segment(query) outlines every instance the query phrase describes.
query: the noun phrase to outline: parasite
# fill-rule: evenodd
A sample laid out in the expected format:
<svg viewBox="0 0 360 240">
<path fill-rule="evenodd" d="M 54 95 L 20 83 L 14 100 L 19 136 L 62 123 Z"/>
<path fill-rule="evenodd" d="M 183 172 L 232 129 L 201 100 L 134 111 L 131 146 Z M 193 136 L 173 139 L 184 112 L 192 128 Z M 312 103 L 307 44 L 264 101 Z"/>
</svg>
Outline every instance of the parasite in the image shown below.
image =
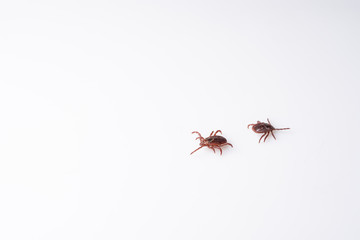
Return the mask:
<svg viewBox="0 0 360 240">
<path fill-rule="evenodd" d="M 190 155 L 202 148 L 206 146 L 207 147 L 213 150 L 216 154 L 215 149 L 219 149 L 220 151 L 220 155 L 222 155 L 222 147 L 228 145 L 232 147 L 234 146 L 226 141 L 228 140 L 222 136 L 218 136 L 217 133 L 221 133 L 222 134 L 221 130 L 217 130 L 216 132 L 212 131 L 209 137 L 206 138 L 202 137 L 200 133 L 196 131 L 192 132 L 192 134 L 198 134 L 198 136 L 195 140 L 199 139 L 200 141 L 200 147 L 193 151 Z"/>
</svg>

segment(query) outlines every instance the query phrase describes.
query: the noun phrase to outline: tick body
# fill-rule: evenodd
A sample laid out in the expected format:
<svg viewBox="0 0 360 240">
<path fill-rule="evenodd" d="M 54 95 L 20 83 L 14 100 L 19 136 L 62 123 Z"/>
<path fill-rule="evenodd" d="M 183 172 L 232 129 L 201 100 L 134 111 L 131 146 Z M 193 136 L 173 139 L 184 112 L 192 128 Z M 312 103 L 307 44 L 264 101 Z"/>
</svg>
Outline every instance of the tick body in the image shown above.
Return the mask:
<svg viewBox="0 0 360 240">
<path fill-rule="evenodd" d="M 220 132 L 221 134 L 223 133 L 219 130 L 217 130 L 213 136 L 214 131 L 212 131 L 209 137 L 205 138 L 202 137 L 200 133 L 196 131 L 192 132 L 193 135 L 194 133 L 200 135 L 195 140 L 199 139 L 200 141 L 200 147 L 193 151 L 190 155 L 205 146 L 211 149 L 212 149 L 216 154 L 215 149 L 219 149 L 220 151 L 221 156 L 222 154 L 222 147 L 229 145 L 233 148 L 232 144 L 228 143 L 225 137 L 215 135 Z"/>
<path fill-rule="evenodd" d="M 278 129 L 273 127 L 270 122 L 269 119 L 267 119 L 268 123 L 266 123 L 258 121 L 257 122 L 256 124 L 249 124 L 248 127 L 252 126 L 252 130 L 256 133 L 260 133 L 263 134 L 259 140 L 259 144 L 261 140 L 264 136 L 264 142 L 270 134 L 271 132 L 271 134 L 274 138 L 276 141 L 276 138 L 274 134 L 273 133 L 274 130 L 287 130 L 291 128 L 280 128 Z"/>
</svg>

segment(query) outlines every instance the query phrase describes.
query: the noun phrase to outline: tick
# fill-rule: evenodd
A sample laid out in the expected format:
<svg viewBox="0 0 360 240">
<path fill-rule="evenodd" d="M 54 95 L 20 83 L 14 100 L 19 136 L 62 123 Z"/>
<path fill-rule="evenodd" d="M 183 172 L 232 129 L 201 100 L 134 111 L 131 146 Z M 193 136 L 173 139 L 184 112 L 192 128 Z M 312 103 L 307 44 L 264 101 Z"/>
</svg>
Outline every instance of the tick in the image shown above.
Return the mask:
<svg viewBox="0 0 360 240">
<path fill-rule="evenodd" d="M 200 133 L 196 131 L 192 132 L 193 135 L 195 133 L 199 135 L 195 140 L 199 139 L 200 141 L 200 147 L 193 151 L 190 155 L 205 146 L 211 149 L 215 152 L 216 154 L 215 149 L 219 149 L 220 151 L 221 156 L 222 154 L 222 147 L 229 145 L 233 148 L 232 144 L 228 143 L 225 137 L 215 135 L 220 132 L 221 134 L 223 133 L 219 130 L 217 130 L 213 136 L 214 131 L 212 131 L 209 137 L 205 138 L 202 137 Z"/>
<path fill-rule="evenodd" d="M 265 143 L 265 141 L 270 134 L 270 132 L 276 141 L 276 138 L 273 133 L 274 130 L 287 130 L 291 128 L 280 128 L 278 129 L 273 127 L 270 122 L 269 119 L 267 119 L 268 123 L 266 123 L 258 121 L 257 122 L 256 124 L 249 124 L 248 127 L 252 126 L 252 130 L 256 133 L 260 133 L 263 134 L 259 140 L 259 144 L 261 140 L 265 135 L 264 141 Z"/>
</svg>

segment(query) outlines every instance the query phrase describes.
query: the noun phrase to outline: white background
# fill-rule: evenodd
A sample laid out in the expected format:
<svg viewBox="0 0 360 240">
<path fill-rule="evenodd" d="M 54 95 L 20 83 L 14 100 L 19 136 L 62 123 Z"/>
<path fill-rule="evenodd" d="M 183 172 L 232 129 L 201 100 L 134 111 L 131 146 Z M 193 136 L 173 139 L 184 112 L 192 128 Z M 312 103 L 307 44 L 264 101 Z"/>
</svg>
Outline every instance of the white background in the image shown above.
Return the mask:
<svg viewBox="0 0 360 240">
<path fill-rule="evenodd" d="M 0 2 L 0 239 L 8 240 L 33 239 L 45 240 L 138 239 L 250 239 L 254 240 L 271 239 L 281 240 L 298 239 L 360 239 L 359 141 L 360 5 L 358 1 L 103 1 L 19 1 Z M 199 146 L 191 132 L 197 130 L 205 136 L 219 128 L 234 148 L 225 148 L 222 156 L 204 148 L 190 156 L 190 152 Z M 275 127 L 291 127 L 289 131 L 276 131 L 277 141 L 270 137 L 266 143 L 258 144 L 259 135 L 246 128 L 247 124 L 270 119 Z"/>
</svg>

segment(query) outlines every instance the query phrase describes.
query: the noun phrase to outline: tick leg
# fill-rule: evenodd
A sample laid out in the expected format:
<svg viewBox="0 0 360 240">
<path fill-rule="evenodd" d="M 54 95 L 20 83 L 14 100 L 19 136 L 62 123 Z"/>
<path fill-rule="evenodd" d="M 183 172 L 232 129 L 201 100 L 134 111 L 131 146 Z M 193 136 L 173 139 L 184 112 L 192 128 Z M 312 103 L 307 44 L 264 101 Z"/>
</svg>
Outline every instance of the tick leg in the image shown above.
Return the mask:
<svg viewBox="0 0 360 240">
<path fill-rule="evenodd" d="M 201 147 L 197 148 L 197 149 L 190 153 L 190 156 L 192 154 L 203 147 L 202 145 Z"/>
<path fill-rule="evenodd" d="M 259 140 L 259 144 L 261 141 L 261 139 L 268 133 L 264 133 Z"/>
<path fill-rule="evenodd" d="M 213 130 L 210 135 L 211 137 L 214 132 Z"/>
<path fill-rule="evenodd" d="M 220 132 L 222 134 L 221 130 L 217 130 L 214 135 L 215 137 L 217 133 Z"/>
<path fill-rule="evenodd" d="M 265 141 L 270 134 L 270 132 L 267 132 L 267 134 L 265 138 L 264 139 L 264 143 Z"/>
<path fill-rule="evenodd" d="M 269 118 L 267 118 L 268 123 L 271 125 L 270 120 L 269 122 Z"/>
<path fill-rule="evenodd" d="M 219 149 L 220 151 L 221 156 L 222 154 L 222 150 L 220 146 L 211 146 L 215 149 Z"/>
<path fill-rule="evenodd" d="M 199 132 L 195 131 L 193 131 L 192 134 L 196 133 L 197 134 L 201 137 L 201 134 Z"/>
<path fill-rule="evenodd" d="M 226 143 L 221 146 L 223 146 L 228 145 L 232 147 L 233 147 L 233 145 L 229 143 Z"/>
<path fill-rule="evenodd" d="M 271 133 L 275 140 L 276 140 L 276 138 L 274 134 L 273 135 L 273 131 L 271 131 Z"/>
<path fill-rule="evenodd" d="M 256 124 L 250 124 L 246 127 L 249 128 L 251 126 L 252 126 Z"/>
<path fill-rule="evenodd" d="M 212 149 L 216 155 L 216 152 L 214 148 L 215 147 L 208 146 L 208 148 Z"/>
<path fill-rule="evenodd" d="M 291 128 L 281 128 L 279 129 L 273 129 L 276 130 L 287 130 Z"/>
<path fill-rule="evenodd" d="M 199 132 L 195 131 L 193 131 L 192 134 L 195 134 L 193 133 L 200 135 L 198 136 L 200 137 L 196 138 L 196 140 L 199 139 L 202 140 L 200 139 L 204 139 Z"/>
</svg>

